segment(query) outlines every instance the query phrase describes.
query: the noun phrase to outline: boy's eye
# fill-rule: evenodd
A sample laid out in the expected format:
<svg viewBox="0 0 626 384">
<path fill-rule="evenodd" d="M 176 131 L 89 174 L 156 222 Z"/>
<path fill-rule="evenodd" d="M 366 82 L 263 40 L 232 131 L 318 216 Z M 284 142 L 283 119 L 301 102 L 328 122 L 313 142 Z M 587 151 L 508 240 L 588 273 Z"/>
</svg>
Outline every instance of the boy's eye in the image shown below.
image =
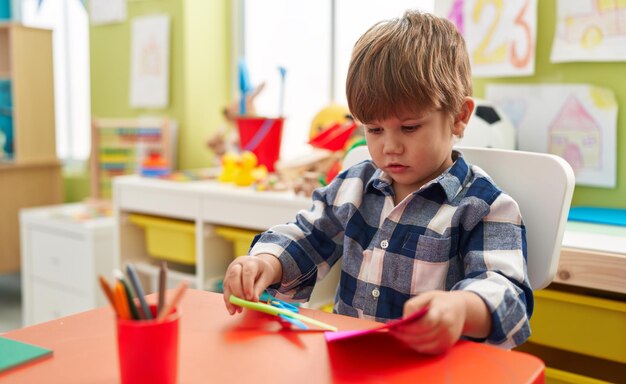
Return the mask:
<svg viewBox="0 0 626 384">
<path fill-rule="evenodd" d="M 367 133 L 372 134 L 378 134 L 378 133 L 382 132 L 382 129 L 378 127 L 367 127 Z"/>
<path fill-rule="evenodd" d="M 419 124 L 416 125 L 404 126 L 401 127 L 403 131 L 408 132 L 412 132 L 420 128 L 422 126 Z"/>
</svg>

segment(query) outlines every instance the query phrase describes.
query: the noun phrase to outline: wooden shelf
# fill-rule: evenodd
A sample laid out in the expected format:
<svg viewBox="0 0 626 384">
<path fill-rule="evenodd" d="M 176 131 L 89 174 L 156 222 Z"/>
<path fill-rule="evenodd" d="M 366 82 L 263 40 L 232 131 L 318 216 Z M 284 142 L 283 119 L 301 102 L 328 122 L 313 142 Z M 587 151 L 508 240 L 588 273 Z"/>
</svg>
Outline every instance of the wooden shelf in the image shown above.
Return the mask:
<svg viewBox="0 0 626 384">
<path fill-rule="evenodd" d="M 564 247 L 561 252 L 558 270 L 554 282 L 588 288 L 590 288 L 626 294 L 626 253 L 622 254 L 606 252 L 602 252 Z"/>
<path fill-rule="evenodd" d="M 56 161 L 55 120 L 53 67 L 52 38 L 52 31 L 46 29 L 26 27 L 16 23 L 5 23 L 0 26 L 0 78 L 11 79 L 11 91 L 13 123 L 13 151 L 12 158 L 17 163 L 35 161 Z"/>
<path fill-rule="evenodd" d="M 0 272 L 14 272 L 20 270 L 20 244 L 18 216 L 20 209 L 36 206 L 56 204 L 63 202 L 61 165 L 56 156 L 54 93 L 53 84 L 52 31 L 46 29 L 26 27 L 14 22 L 0 23 L 0 79 L 10 81 L 9 103 L 12 124 L 5 124 L 3 129 L 9 128 L 8 132 L 13 137 L 11 154 L 8 149 L 0 151 L 0 232 Z M 3 107 L 7 108 L 7 101 L 5 97 Z"/>
<path fill-rule="evenodd" d="M 0 165 L 0 185 L 4 186 L 0 190 L 0 232 L 2 236 L 0 243 L 0 273 L 20 271 L 20 250 L 19 209 L 36 206 L 57 204 L 62 202 L 62 179 L 61 164 L 57 161 L 26 164 L 6 165 Z"/>
</svg>

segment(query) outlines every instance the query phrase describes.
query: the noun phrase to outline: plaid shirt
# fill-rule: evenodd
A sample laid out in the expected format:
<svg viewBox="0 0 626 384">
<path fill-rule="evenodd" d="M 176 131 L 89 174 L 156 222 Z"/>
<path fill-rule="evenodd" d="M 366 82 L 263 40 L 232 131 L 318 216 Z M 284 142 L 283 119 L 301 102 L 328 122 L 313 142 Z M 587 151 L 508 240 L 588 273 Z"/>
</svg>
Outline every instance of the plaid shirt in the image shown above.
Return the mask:
<svg viewBox="0 0 626 384">
<path fill-rule="evenodd" d="M 249 254 L 269 253 L 279 257 L 283 270 L 282 281 L 267 290 L 278 298 L 308 301 L 316 281 L 324 277 L 335 263 L 343 256 L 341 276 L 334 307 L 335 313 L 384 322 L 401 317 L 405 301 L 421 292 L 433 290 L 462 290 L 475 292 L 483 299 L 491 312 L 492 328 L 486 342 L 510 348 L 523 343 L 530 335 L 529 320 L 533 307 L 533 297 L 527 276 L 525 228 L 516 202 L 496 186 L 480 167 L 468 165 L 459 152 L 453 151 L 454 164 L 441 175 L 394 206 L 391 179 L 370 161 L 362 162 L 341 173 L 331 184 L 314 192 L 312 209 L 298 213 L 295 222 L 273 227 L 255 238 Z"/>
</svg>

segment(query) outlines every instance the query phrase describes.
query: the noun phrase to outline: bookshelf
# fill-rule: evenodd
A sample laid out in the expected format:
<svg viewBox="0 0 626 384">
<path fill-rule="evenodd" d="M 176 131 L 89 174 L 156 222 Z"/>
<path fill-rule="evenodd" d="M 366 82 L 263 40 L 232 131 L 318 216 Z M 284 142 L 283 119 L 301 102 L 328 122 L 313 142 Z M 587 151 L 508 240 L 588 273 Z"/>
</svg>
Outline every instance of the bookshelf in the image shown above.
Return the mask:
<svg viewBox="0 0 626 384">
<path fill-rule="evenodd" d="M 0 152 L 0 159 L 4 162 L 18 163 L 56 161 L 55 118 L 52 49 L 52 31 L 45 29 L 26 27 L 16 23 L 0 23 L 0 127 L 5 144 Z"/>
<path fill-rule="evenodd" d="M 57 204 L 63 200 L 61 165 L 56 156 L 54 88 L 52 49 L 52 31 L 45 29 L 28 27 L 12 22 L 0 22 L 0 187 L 0 268 L 0 274 L 20 271 L 20 258 L 19 213 L 20 209 L 33 206 Z"/>
</svg>

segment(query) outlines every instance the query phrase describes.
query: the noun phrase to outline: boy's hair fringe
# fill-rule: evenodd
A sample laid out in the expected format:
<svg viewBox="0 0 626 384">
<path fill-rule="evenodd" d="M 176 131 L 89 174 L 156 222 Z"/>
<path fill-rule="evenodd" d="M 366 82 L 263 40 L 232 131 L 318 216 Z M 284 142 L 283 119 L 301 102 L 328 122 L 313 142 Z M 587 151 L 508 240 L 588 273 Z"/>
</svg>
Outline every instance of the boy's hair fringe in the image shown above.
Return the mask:
<svg viewBox="0 0 626 384">
<path fill-rule="evenodd" d="M 453 23 L 445 19 L 431 14 L 408 10 L 402 17 L 380 22 L 371 27 L 355 44 L 353 51 L 346 82 L 346 91 L 349 108 L 353 116 L 358 120 L 365 123 L 388 118 L 400 112 L 413 112 L 417 114 L 437 110 L 453 115 L 459 112 L 466 96 L 472 96 L 471 72 L 468 55 L 464 40 Z"/>
</svg>

